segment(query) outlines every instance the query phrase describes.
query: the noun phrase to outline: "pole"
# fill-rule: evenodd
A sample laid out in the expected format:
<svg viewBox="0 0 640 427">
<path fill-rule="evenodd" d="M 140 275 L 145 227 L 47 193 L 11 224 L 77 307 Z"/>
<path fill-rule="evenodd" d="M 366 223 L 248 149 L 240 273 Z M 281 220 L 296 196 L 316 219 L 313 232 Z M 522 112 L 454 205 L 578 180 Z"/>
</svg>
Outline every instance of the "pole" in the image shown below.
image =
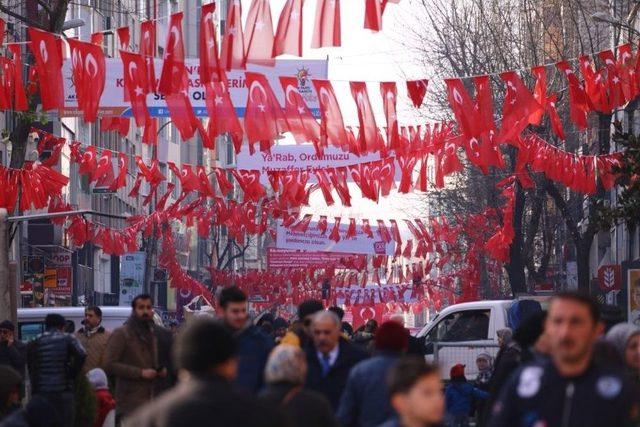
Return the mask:
<svg viewBox="0 0 640 427">
<path fill-rule="evenodd" d="M 6 209 L 0 207 L 0 318 L 5 319 L 9 319 L 15 324 L 17 321 L 17 310 L 16 297 L 14 287 L 10 280 L 9 269 L 8 237 L 7 224 L 8 213 Z"/>
</svg>

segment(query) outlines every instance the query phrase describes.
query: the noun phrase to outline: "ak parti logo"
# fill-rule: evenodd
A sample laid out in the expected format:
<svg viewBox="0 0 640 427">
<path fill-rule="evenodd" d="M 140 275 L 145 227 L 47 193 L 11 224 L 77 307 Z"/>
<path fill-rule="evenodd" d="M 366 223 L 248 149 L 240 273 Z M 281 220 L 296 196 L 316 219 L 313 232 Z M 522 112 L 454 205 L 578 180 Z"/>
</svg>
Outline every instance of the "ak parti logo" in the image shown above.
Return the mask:
<svg viewBox="0 0 640 427">
<path fill-rule="evenodd" d="M 383 241 L 378 241 L 373 243 L 374 251 L 374 253 L 378 255 L 385 254 L 386 252 L 386 243 Z"/>
</svg>

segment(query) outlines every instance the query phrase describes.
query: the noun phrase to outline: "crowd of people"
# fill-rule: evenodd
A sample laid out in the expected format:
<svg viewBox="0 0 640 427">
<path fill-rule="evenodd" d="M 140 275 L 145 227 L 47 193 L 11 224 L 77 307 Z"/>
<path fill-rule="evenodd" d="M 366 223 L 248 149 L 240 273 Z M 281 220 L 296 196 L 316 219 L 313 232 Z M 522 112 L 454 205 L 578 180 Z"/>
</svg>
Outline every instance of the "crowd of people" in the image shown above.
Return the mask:
<svg viewBox="0 0 640 427">
<path fill-rule="evenodd" d="M 477 378 L 466 379 L 464 364 L 455 364 L 444 378 L 438 367 L 425 361 L 421 343 L 404 327 L 401 316 L 380 324 L 372 320 L 355 332 L 343 319 L 344 313 L 338 306 L 325 309 L 320 301 L 304 301 L 298 308 L 296 321 L 290 322 L 267 314 L 250 320 L 246 294 L 232 286 L 219 292 L 220 318 L 197 316 L 173 332 L 154 323 L 152 297 L 142 294 L 133 299 L 131 316 L 123 326 L 109 332 L 102 327 L 100 307 L 87 307 L 82 329 L 69 334 L 64 317 L 52 313 L 45 318 L 45 332 L 26 345 L 17 340 L 12 322 L 0 322 L 0 426 L 176 426 L 213 425 L 217 426 L 410 427 L 479 425 L 493 427 L 530 426 L 591 427 L 640 425 L 640 327 L 625 323 L 613 326 L 606 332 L 597 306 L 590 298 L 573 292 L 554 295 L 546 312 L 539 311 L 524 318 L 513 332 L 508 329 L 498 331 L 500 350 L 495 358 L 486 352 L 476 355 Z M 30 396 L 25 396 L 24 374 L 28 375 Z"/>
</svg>

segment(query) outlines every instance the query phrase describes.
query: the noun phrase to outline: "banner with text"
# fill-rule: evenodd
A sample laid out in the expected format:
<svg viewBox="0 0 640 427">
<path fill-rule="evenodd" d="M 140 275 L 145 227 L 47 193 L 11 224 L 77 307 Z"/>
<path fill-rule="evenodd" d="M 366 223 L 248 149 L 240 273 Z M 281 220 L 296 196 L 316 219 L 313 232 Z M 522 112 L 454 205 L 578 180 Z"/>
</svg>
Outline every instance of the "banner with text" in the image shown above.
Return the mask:
<svg viewBox="0 0 640 427">
<path fill-rule="evenodd" d="M 299 251 L 286 249 L 272 248 L 267 248 L 267 269 L 292 268 L 326 267 L 347 268 L 351 268 L 352 265 L 366 265 L 366 256 L 359 254 L 353 254 L 313 251 Z"/>
<path fill-rule="evenodd" d="M 295 76 L 298 80 L 298 90 L 315 116 L 319 118 L 319 106 L 316 94 L 312 87 L 311 79 L 327 79 L 328 69 L 328 60 L 276 60 L 275 67 L 260 66 L 251 64 L 247 66 L 247 70 L 264 74 L 282 105 L 284 105 L 284 94 L 279 80 L 279 76 Z M 106 58 L 106 77 L 105 88 L 101 98 L 98 116 L 119 116 L 132 117 L 132 112 L 129 103 L 124 101 L 124 91 L 123 66 L 120 58 Z M 205 91 L 199 80 L 199 58 L 188 58 L 185 60 L 189 81 L 189 95 L 191 103 L 198 117 L 208 117 L 205 102 Z M 230 97 L 239 117 L 244 117 L 248 93 L 244 70 L 233 70 L 227 73 Z M 71 75 L 71 59 L 65 59 L 62 70 L 64 82 L 65 106 L 62 112 L 62 116 L 78 116 L 83 115 L 78 108 L 75 90 Z M 169 117 L 169 112 L 162 95 L 155 93 L 147 95 L 147 104 L 151 117 Z M 155 59 L 156 76 L 160 76 L 162 67 L 162 60 Z"/>
<path fill-rule="evenodd" d="M 358 227 L 355 237 L 347 239 L 341 238 L 346 235 L 349 224 L 341 224 L 339 228 L 341 239 L 337 242 L 329 238 L 330 233 L 335 224 L 330 223 L 324 236 L 317 228 L 317 222 L 311 222 L 306 232 L 302 233 L 293 231 L 279 224 L 277 230 L 277 248 L 282 249 L 291 249 L 298 250 L 360 254 L 385 255 L 393 255 L 395 248 L 395 242 L 393 241 L 387 243 L 382 240 L 378 233 L 378 227 L 373 225 L 371 227 L 374 237 L 370 238 Z"/>
</svg>

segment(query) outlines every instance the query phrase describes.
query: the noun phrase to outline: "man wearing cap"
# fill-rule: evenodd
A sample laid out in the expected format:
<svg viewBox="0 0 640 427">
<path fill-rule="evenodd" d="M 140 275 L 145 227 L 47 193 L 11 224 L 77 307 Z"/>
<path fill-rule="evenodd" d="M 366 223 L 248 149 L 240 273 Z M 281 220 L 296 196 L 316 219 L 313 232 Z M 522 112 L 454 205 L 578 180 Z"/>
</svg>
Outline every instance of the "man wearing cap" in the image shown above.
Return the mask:
<svg viewBox="0 0 640 427">
<path fill-rule="evenodd" d="M 0 323 L 0 365 L 6 365 L 10 366 L 24 376 L 26 360 L 26 345 L 20 341 L 15 339 L 15 326 L 11 321 L 6 320 Z"/>
</svg>

